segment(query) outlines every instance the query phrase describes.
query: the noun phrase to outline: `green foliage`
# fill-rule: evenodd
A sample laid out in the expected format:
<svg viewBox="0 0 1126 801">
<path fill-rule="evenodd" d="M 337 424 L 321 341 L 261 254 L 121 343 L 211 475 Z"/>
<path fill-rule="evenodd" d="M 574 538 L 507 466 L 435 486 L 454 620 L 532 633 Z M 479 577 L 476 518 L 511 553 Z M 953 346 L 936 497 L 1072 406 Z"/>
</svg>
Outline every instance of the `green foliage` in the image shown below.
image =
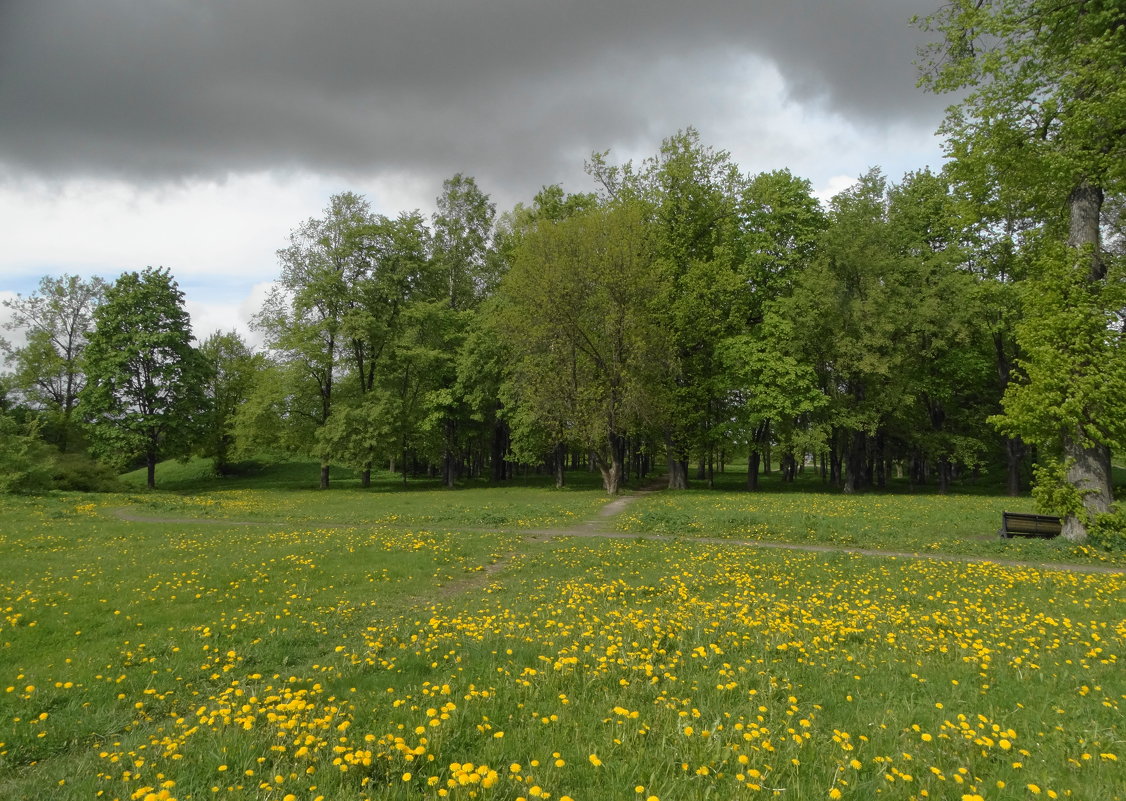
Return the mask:
<svg viewBox="0 0 1126 801">
<path fill-rule="evenodd" d="M 1118 0 L 1091 0 L 1078 4 L 1039 0 L 957 0 L 919 23 L 941 37 L 925 51 L 921 84 L 938 93 L 968 88 L 970 93 L 952 108 L 940 132 L 947 134 L 950 152 L 964 168 L 984 173 L 1019 192 L 1032 205 L 1062 209 L 1062 201 L 1078 184 L 1087 183 L 1109 189 L 1126 179 L 1126 139 L 1121 134 L 1126 116 L 1126 92 L 1119 78 L 1126 64 L 1126 11 Z"/>
<path fill-rule="evenodd" d="M 948 150 L 955 159 L 952 173 L 988 211 L 983 216 L 1012 223 L 1024 219 L 1040 230 L 1034 240 L 1040 267 L 1024 293 L 1026 314 L 1018 334 L 1025 378 L 1006 390 L 1004 417 L 996 420 L 1003 430 L 1027 437 L 1051 458 L 1070 461 L 1067 479 L 1082 496 L 1084 515 L 1067 518 L 1064 535 L 1079 541 L 1086 535 L 1081 522 L 1105 513 L 1112 499 L 1107 446 L 1121 441 L 1122 404 L 1109 399 L 1123 397 L 1118 354 L 1105 323 L 1122 304 L 1110 303 L 1100 218 L 1106 198 L 1120 196 L 1126 187 L 1126 95 L 1120 76 L 1126 66 L 1126 8 L 1116 0 L 1057 3 L 1050 0 L 959 1 L 948 4 L 920 24 L 942 37 L 927 50 L 921 83 L 934 91 L 971 90 L 949 113 L 940 132 L 948 135 Z M 1040 301 L 1041 292 L 1061 306 Z"/>
<path fill-rule="evenodd" d="M 460 173 L 444 181 L 442 192 L 437 199 L 438 210 L 433 219 L 435 262 L 443 283 L 442 290 L 452 310 L 461 310 L 474 306 L 493 292 L 501 277 L 497 272 L 498 263 L 489 257 L 492 229 L 496 213 L 495 206 L 480 189 L 473 178 Z"/>
<path fill-rule="evenodd" d="M 1095 517 L 1088 527 L 1088 535 L 1090 543 L 1094 546 L 1110 552 L 1126 553 L 1126 508 L 1120 503 L 1113 506 L 1110 512 Z"/>
<path fill-rule="evenodd" d="M 524 237 L 503 287 L 506 301 L 501 310 L 522 326 L 522 336 L 514 343 L 515 359 L 510 377 L 522 403 L 531 407 L 550 441 L 568 441 L 594 452 L 602 467 L 609 492 L 616 492 L 621 468 L 620 441 L 627 431 L 643 428 L 653 408 L 653 390 L 667 366 L 669 353 L 658 313 L 662 279 L 652 256 L 652 232 L 646 223 L 644 207 L 636 202 L 615 202 L 555 223 L 543 219 Z"/>
<path fill-rule="evenodd" d="M 0 339 L 0 350 L 10 358 L 13 366 L 12 387 L 18 389 L 23 402 L 30 407 L 42 411 L 46 417 L 44 434 L 64 452 L 72 447 L 74 435 L 72 413 L 86 379 L 82 369 L 81 357 L 94 323 L 93 314 L 103 298 L 106 287 L 104 280 L 96 277 L 87 281 L 75 276 L 65 275 L 60 277 L 44 276 L 33 294 L 4 301 L 3 305 L 10 309 L 13 318 L 5 325 L 10 330 L 21 329 L 25 331 L 26 345 L 16 350 Z"/>
<path fill-rule="evenodd" d="M 1032 494 L 1038 513 L 1086 518 L 1082 495 L 1079 489 L 1067 480 L 1067 463 L 1054 459 L 1042 459 L 1033 469 L 1034 479 Z"/>
<path fill-rule="evenodd" d="M 212 458 L 219 473 L 225 472 L 236 447 L 235 419 L 239 409 L 247 401 L 257 375 L 265 369 L 265 356 L 254 354 L 236 332 L 222 333 L 217 332 L 206 339 L 199 348 L 200 355 L 207 365 L 205 392 L 208 402 L 202 425 L 202 438 L 198 448 L 201 453 Z"/>
<path fill-rule="evenodd" d="M 1071 254 L 1060 244 L 1045 243 L 1037 261 L 1035 275 L 1021 285 L 1020 296 L 1026 313 L 1016 331 L 1025 355 L 1019 360 L 1020 378 L 1011 384 L 1004 398 L 1004 414 L 991 420 L 1004 431 L 1041 444 L 1049 453 L 1060 451 L 1064 438 L 1077 430 L 1086 442 L 1121 448 L 1126 445 L 1126 417 L 1123 413 L 1123 400 L 1126 396 L 1126 359 L 1114 309 L 1121 307 L 1121 288 L 1110 283 L 1090 282 L 1083 271 L 1075 269 Z"/>
<path fill-rule="evenodd" d="M 55 453 L 50 463 L 51 485 L 52 489 L 63 491 L 104 493 L 121 491 L 124 487 L 113 469 L 82 452 Z"/>
<path fill-rule="evenodd" d="M 191 328 L 182 293 L 167 271 L 150 269 L 124 274 L 105 292 L 105 300 L 94 312 L 95 329 L 90 336 L 83 359 L 87 382 L 81 394 L 84 415 L 96 452 L 106 459 L 120 464 L 144 456 L 151 470 L 158 458 L 186 455 L 195 440 L 206 404 L 203 392 L 207 367 L 191 343 Z"/>
<path fill-rule="evenodd" d="M 51 488 L 51 448 L 42 443 L 33 427 L 29 431 L 7 415 L 0 415 L 0 493 L 21 493 L 42 491 Z"/>
</svg>

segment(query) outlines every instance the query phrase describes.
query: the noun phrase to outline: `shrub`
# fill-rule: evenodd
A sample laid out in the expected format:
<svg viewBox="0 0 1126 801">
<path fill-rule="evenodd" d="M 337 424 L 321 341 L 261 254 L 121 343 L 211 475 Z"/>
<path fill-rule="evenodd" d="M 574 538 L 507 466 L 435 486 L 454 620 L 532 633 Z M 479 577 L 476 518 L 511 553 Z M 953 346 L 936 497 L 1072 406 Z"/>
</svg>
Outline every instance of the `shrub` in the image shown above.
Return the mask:
<svg viewBox="0 0 1126 801">
<path fill-rule="evenodd" d="M 29 430 L 10 418 L 5 416 L 0 418 L 0 493 L 19 493 L 43 491 L 50 488 L 51 448 L 40 441 L 33 427 Z"/>
<path fill-rule="evenodd" d="M 120 491 L 125 488 L 111 468 L 95 460 L 85 453 L 58 453 L 54 458 L 51 473 L 52 487 L 59 490 L 90 492 L 109 492 Z"/>
</svg>

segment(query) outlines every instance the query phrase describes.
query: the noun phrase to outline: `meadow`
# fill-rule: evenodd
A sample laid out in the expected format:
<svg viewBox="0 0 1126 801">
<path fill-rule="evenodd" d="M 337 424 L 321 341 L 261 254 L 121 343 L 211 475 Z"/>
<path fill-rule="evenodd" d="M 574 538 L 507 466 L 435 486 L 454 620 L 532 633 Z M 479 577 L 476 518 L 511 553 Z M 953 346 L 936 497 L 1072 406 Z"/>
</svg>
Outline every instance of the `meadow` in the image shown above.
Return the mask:
<svg viewBox="0 0 1126 801">
<path fill-rule="evenodd" d="M 119 799 L 498 799 L 908 799 L 1126 798 L 1123 733 L 1126 576 L 1119 572 L 753 548 L 728 540 L 794 537 L 881 547 L 903 522 L 924 527 L 920 542 L 940 536 L 941 506 L 915 506 L 923 496 L 812 497 L 803 512 L 796 493 L 691 492 L 640 497 L 606 528 L 677 536 L 666 539 L 542 535 L 594 516 L 606 501 L 590 486 L 414 491 L 346 486 L 319 494 L 294 486 L 184 479 L 164 492 L 4 498 L 0 511 L 0 798 Z M 957 518 L 978 516 L 994 527 L 993 497 L 953 496 Z M 1064 559 L 1071 551 L 1054 543 L 1014 543 L 1004 556 Z M 982 532 L 967 524 L 952 548 L 968 554 Z M 157 520 L 121 520 L 121 509 L 141 511 Z"/>
</svg>

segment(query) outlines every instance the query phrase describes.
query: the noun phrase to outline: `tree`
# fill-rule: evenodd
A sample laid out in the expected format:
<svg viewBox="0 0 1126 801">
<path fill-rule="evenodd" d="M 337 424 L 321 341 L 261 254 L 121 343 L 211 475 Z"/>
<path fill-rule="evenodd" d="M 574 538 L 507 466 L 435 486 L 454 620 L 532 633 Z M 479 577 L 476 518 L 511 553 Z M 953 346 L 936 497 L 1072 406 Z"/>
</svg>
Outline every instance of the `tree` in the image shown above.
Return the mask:
<svg viewBox="0 0 1126 801">
<path fill-rule="evenodd" d="M 623 478 L 625 434 L 644 428 L 653 419 L 653 389 L 670 367 L 668 339 L 657 312 L 662 277 L 654 260 L 652 234 L 643 205 L 635 201 L 616 201 L 558 222 L 540 220 L 518 246 L 516 260 L 504 283 L 505 311 L 520 331 L 513 344 L 516 351 L 515 382 L 524 404 L 544 414 L 544 421 L 565 431 L 572 442 L 593 454 L 608 494 L 616 494 Z"/>
<path fill-rule="evenodd" d="M 367 358 L 358 320 L 351 330 L 345 330 L 345 320 L 354 301 L 352 293 L 357 281 L 368 273 L 371 256 L 369 242 L 373 221 L 368 202 L 358 194 L 347 192 L 332 196 L 322 218 L 311 218 L 290 233 L 290 245 L 278 252 L 283 272 L 254 323 L 265 335 L 278 360 L 293 367 L 278 374 L 290 380 L 294 396 L 304 402 L 309 384 L 315 387 L 317 404 L 310 408 L 305 402 L 292 403 L 294 414 L 277 422 L 303 427 L 309 421 L 318 432 L 328 421 L 334 410 L 336 384 L 349 343 L 360 368 L 366 370 Z M 320 485 L 323 490 L 329 486 L 331 444 L 305 436 L 300 449 L 320 459 Z"/>
<path fill-rule="evenodd" d="M 347 356 L 342 359 L 349 376 L 343 419 L 329 422 L 323 440 L 334 457 L 361 470 L 361 486 L 369 487 L 373 460 L 385 454 L 390 421 L 383 383 L 378 381 L 387 370 L 396 341 L 401 337 L 410 305 L 432 295 L 438 288 L 429 254 L 430 235 L 420 213 L 416 211 L 392 219 L 379 215 L 372 220 L 363 242 L 367 257 L 346 288 L 346 304 L 341 329 L 348 343 Z"/>
<path fill-rule="evenodd" d="M 738 270 L 746 291 L 744 327 L 728 341 L 721 343 L 729 385 L 739 399 L 734 417 L 740 425 L 749 447 L 747 489 L 757 489 L 759 463 L 775 434 L 794 430 L 793 421 L 822 407 L 825 394 L 811 381 L 812 363 L 801 359 L 794 345 L 794 324 L 771 310 L 791 293 L 798 275 L 814 260 L 827 220 L 807 180 L 795 177 L 786 169 L 754 175 L 746 184 L 740 197 L 739 215 L 743 222 L 740 234 L 742 258 Z M 807 434 L 817 434 L 807 425 Z"/>
<path fill-rule="evenodd" d="M 1117 0 L 976 0 L 955 0 L 920 24 L 942 37 L 925 51 L 922 84 L 933 91 L 971 90 L 963 100 L 951 108 L 941 131 L 948 136 L 948 150 L 965 169 L 1019 190 L 1022 199 L 1042 222 L 1048 243 L 1040 253 L 1060 260 L 1084 280 L 1090 301 L 1077 302 L 1068 310 L 1073 319 L 1064 323 L 1057 316 L 1043 322 L 1056 330 L 1089 331 L 1105 324 L 1108 309 L 1100 306 L 1108 265 L 1101 241 L 1100 216 L 1107 195 L 1121 195 L 1126 187 L 1126 91 L 1120 78 L 1126 67 L 1126 8 Z M 1086 538 L 1088 525 L 1108 511 L 1113 500 L 1110 476 L 1110 449 L 1123 444 L 1113 431 L 1097 396 L 1083 397 L 1085 389 L 1107 384 L 1098 377 L 1121 359 L 1121 340 L 1114 336 L 1111 348 L 1098 350 L 1100 360 L 1072 364 L 1084 373 L 1067 391 L 1066 402 L 1056 405 L 1058 439 L 1032 441 L 1054 449 L 1079 504 L 1067 504 L 1064 536 L 1077 542 Z M 1031 320 L 1022 329 L 1031 339 L 1024 377 L 1009 387 L 1026 398 L 1043 390 L 1045 400 L 1057 390 L 1035 379 L 1050 374 L 1032 361 L 1049 355 L 1033 332 L 1039 321 Z M 1035 437 L 1044 430 L 1039 416 L 1027 417 L 1022 412 L 1046 405 L 1023 401 L 1006 405 L 1006 431 Z M 1043 259 L 1040 275 L 1046 293 L 1071 296 L 1078 289 Z M 1123 416 L 1119 405 L 1111 416 Z"/>
<path fill-rule="evenodd" d="M 265 368 L 264 359 L 260 354 L 255 354 L 236 332 L 215 332 L 203 342 L 198 351 L 207 367 L 204 393 L 208 401 L 202 429 L 201 454 L 213 459 L 216 472 L 221 475 L 227 472 L 236 444 L 235 417 L 239 409 L 248 399 L 257 375 Z"/>
<path fill-rule="evenodd" d="M 94 327 L 82 358 L 87 382 L 80 395 L 83 414 L 96 449 L 102 455 L 119 459 L 143 456 L 147 467 L 147 486 L 154 488 L 156 460 L 188 453 L 206 405 L 203 393 L 207 366 L 192 345 L 192 335 L 182 293 L 167 270 L 149 268 L 140 273 L 132 272 L 121 275 L 105 292 L 104 300 L 93 313 Z"/>
<path fill-rule="evenodd" d="M 81 357 L 93 324 L 93 314 L 102 299 L 107 284 L 97 276 L 87 281 L 77 276 L 65 275 L 60 277 L 42 277 L 36 291 L 26 297 L 20 296 L 3 302 L 12 312 L 12 319 L 6 326 L 9 330 L 22 329 L 26 330 L 26 344 L 20 348 L 13 348 L 0 339 L 0 347 L 14 362 L 14 382 L 28 405 L 46 412 L 48 416 L 49 435 L 64 453 L 72 444 L 74 408 L 86 380 L 81 368 Z"/>
<path fill-rule="evenodd" d="M 473 307 L 494 290 L 500 277 L 496 274 L 495 263 L 489 258 L 492 230 L 496 212 L 495 206 L 480 189 L 473 178 L 460 173 L 444 181 L 442 193 L 437 198 L 437 212 L 433 217 L 434 253 L 445 284 L 445 292 L 450 308 L 456 311 Z"/>
<path fill-rule="evenodd" d="M 504 265 L 492 247 L 495 207 L 473 178 L 459 174 L 443 182 L 442 192 L 436 200 L 437 212 L 433 218 L 433 256 L 436 274 L 441 277 L 443 297 L 447 304 L 446 319 L 437 327 L 448 335 L 441 347 L 450 357 L 440 368 L 442 372 L 441 387 L 428 393 L 426 403 L 430 410 L 427 424 L 440 431 L 443 441 L 442 466 L 444 484 L 452 487 L 461 470 L 466 438 L 476 429 L 467 400 L 457 387 L 457 355 L 465 342 L 478 306 L 494 292 L 503 272 Z"/>
<path fill-rule="evenodd" d="M 676 366 L 662 378 L 661 427 L 668 455 L 670 489 L 686 488 L 688 458 L 698 454 L 704 473 L 712 463 L 716 446 L 730 416 L 726 405 L 725 382 L 715 348 L 723 338 L 740 333 L 746 321 L 749 296 L 741 267 L 739 199 L 745 183 L 727 152 L 704 146 L 696 129 L 689 128 L 665 139 L 656 157 L 646 160 L 636 172 L 631 164 L 608 166 L 604 154 L 595 154 L 587 167 L 610 197 L 642 203 L 653 234 L 653 258 L 661 273 L 657 284 L 663 294 L 658 303 L 664 308 L 668 335 L 674 343 Z"/>
</svg>

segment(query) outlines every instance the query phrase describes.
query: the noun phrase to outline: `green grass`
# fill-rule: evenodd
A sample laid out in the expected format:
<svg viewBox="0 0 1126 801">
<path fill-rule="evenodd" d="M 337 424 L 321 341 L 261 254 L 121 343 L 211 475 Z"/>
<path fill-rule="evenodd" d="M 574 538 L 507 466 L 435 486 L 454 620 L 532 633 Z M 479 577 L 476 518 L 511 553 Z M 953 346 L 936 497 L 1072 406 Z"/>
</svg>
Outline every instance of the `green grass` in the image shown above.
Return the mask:
<svg viewBox="0 0 1126 801">
<path fill-rule="evenodd" d="M 317 525 L 344 525 L 381 523 L 394 526 L 531 528 L 564 525 L 593 515 L 608 499 L 594 489 L 593 479 L 586 473 L 574 474 L 571 487 L 557 491 L 545 476 L 516 479 L 495 487 L 483 481 L 465 482 L 455 489 L 443 489 L 437 480 L 413 479 L 404 486 L 401 476 L 384 472 L 374 474 L 371 488 L 360 488 L 358 477 L 341 469 L 326 492 L 316 488 L 318 469 L 314 462 L 287 462 L 255 468 L 243 476 L 216 478 L 207 462 L 198 460 L 184 464 L 169 462 L 158 466 L 158 492 L 138 494 L 129 501 L 152 517 L 188 517 Z M 143 470 L 124 475 L 124 480 L 140 488 L 145 480 Z M 100 502 L 110 506 L 117 502 L 113 495 Z"/>
<path fill-rule="evenodd" d="M 266 799 L 498 799 L 735 799 L 739 798 L 958 799 L 1126 798 L 1126 749 L 1121 741 L 1126 576 L 973 563 L 754 549 L 681 537 L 671 540 L 530 539 L 517 531 L 471 532 L 485 513 L 473 500 L 503 505 L 505 518 L 569 521 L 601 508 L 598 490 L 525 487 L 446 490 L 223 488 L 219 480 L 184 477 L 198 489 L 113 496 L 66 494 L 0 500 L 0 797 L 4 799 Z M 843 496 L 804 495 L 788 488 L 751 495 L 700 490 L 641 498 L 630 509 L 672 532 L 702 518 L 717 529 L 689 529 L 701 536 L 735 536 L 747 503 L 775 503 L 775 515 L 795 526 L 837 526 L 866 545 L 892 541 L 896 524 L 926 527 L 930 515 L 959 519 L 966 549 L 973 547 L 975 521 L 992 515 L 990 496 L 869 495 L 867 515 Z M 126 522 L 110 510 L 138 503 L 204 518 L 200 523 Z M 223 515 L 276 521 L 253 525 L 223 524 Z M 405 525 L 426 516 L 446 518 L 452 525 Z"/>
<path fill-rule="evenodd" d="M 1109 552 L 1088 546 L 1076 546 L 1061 539 L 1047 540 L 1020 538 L 1000 540 L 1001 511 L 1033 512 L 1032 499 L 991 494 L 974 485 L 940 496 L 933 487 L 911 491 L 898 481 L 886 490 L 847 495 L 826 486 L 812 474 L 786 485 L 775 477 L 766 478 L 758 492 L 737 491 L 745 478 L 726 472 L 713 490 L 698 488 L 686 492 L 657 494 L 637 502 L 615 523 L 620 531 L 806 544 L 812 543 L 919 553 L 943 553 L 1037 562 L 1107 563 L 1126 566 L 1126 553 Z"/>
</svg>

